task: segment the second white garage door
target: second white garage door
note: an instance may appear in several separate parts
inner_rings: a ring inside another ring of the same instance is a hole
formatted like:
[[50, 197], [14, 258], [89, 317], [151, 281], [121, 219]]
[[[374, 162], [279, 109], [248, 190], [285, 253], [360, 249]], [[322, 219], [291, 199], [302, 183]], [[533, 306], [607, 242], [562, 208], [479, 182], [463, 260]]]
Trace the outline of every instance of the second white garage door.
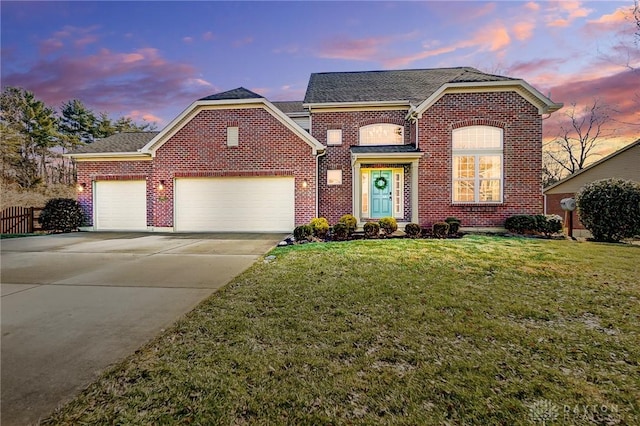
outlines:
[[178, 178], [175, 182], [175, 231], [239, 232], [291, 232], [294, 226], [295, 216], [295, 189], [293, 177], [280, 177], [240, 178], [231, 177], [227, 178]]

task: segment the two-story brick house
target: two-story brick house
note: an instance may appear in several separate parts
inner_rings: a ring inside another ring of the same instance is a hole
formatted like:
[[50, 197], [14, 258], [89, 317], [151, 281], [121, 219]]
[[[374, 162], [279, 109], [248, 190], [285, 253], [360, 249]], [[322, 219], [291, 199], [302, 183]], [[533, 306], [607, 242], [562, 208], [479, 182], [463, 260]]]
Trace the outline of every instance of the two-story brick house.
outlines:
[[523, 80], [488, 74], [467, 68], [323, 73], [311, 75], [304, 102], [272, 102], [242, 87], [198, 100], [159, 132], [116, 135], [83, 147], [71, 154], [78, 164], [79, 197], [93, 230], [126, 229], [176, 231], [287, 231], [319, 215], [335, 223], [342, 214], [351, 213], [362, 223], [391, 215], [400, 221], [428, 225], [452, 215], [460, 219], [465, 227], [500, 227], [508, 215], [542, 212], [541, 173], [542, 117], [561, 108]]

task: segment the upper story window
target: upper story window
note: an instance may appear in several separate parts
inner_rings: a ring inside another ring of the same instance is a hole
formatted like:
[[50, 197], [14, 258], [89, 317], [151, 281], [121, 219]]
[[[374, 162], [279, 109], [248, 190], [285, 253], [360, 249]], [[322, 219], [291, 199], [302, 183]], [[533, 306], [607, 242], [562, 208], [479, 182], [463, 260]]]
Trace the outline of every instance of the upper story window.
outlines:
[[453, 130], [452, 139], [452, 151], [453, 155], [452, 174], [453, 203], [497, 203], [502, 202], [503, 182], [503, 129], [487, 126], [470, 126]]
[[328, 130], [327, 131], [327, 145], [341, 145], [342, 143], [342, 130], [340, 129], [330, 129]]
[[379, 124], [375, 124], [364, 126], [359, 129], [359, 145], [402, 145], [404, 142], [404, 127], [399, 125], [393, 124], [381, 123]]

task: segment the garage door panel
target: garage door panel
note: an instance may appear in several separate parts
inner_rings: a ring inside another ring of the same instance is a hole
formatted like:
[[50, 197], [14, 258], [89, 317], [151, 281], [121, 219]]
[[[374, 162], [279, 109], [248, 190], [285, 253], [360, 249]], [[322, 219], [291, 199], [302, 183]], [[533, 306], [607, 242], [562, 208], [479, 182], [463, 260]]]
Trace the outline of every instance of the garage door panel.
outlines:
[[176, 230], [181, 231], [228, 231], [261, 232], [288, 232], [293, 228], [294, 222], [295, 190], [293, 177], [284, 178], [227, 178], [177, 179], [175, 192]]
[[97, 230], [146, 230], [147, 226], [146, 209], [146, 181], [142, 180], [140, 181], [97, 181], [95, 184], [95, 202], [94, 206], [95, 226]]

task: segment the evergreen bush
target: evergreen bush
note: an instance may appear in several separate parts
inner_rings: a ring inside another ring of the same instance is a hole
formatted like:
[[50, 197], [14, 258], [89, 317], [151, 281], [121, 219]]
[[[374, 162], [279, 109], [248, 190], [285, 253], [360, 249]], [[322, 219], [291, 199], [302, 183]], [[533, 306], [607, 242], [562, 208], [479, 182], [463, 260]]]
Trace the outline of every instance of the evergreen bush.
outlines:
[[84, 215], [80, 205], [76, 200], [68, 198], [55, 198], [48, 201], [42, 211], [38, 220], [44, 230], [51, 231], [70, 232], [77, 229], [84, 221]]
[[587, 184], [578, 191], [576, 198], [578, 217], [583, 224], [592, 234], [596, 241], [616, 242], [628, 238], [640, 235], [640, 183], [616, 178], [600, 180]]

